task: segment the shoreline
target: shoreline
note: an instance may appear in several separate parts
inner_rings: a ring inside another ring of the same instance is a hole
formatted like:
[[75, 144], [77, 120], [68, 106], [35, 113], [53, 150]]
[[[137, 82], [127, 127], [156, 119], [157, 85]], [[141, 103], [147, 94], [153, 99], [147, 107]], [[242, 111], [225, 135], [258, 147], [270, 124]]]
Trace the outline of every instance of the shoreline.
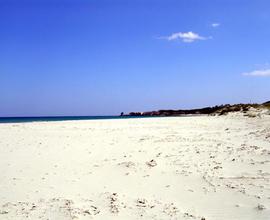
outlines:
[[0, 117], [0, 124], [13, 123], [22, 123], [41, 122], [59, 122], [64, 121], [62, 122], [69, 121], [81, 121], [100, 120], [108, 120], [127, 119], [135, 119], [154, 118], [174, 117], [191, 117], [206, 116], [208, 115], [200, 114], [184, 114], [186, 115], [164, 116], [67, 116], [39, 117]]

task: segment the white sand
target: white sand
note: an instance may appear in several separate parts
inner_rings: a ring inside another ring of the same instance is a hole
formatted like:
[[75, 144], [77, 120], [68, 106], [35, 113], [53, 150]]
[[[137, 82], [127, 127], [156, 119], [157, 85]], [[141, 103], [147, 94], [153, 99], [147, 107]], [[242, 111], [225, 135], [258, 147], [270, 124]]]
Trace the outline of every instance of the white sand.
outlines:
[[90, 219], [195, 219], [218, 220], [255, 220], [270, 219], [270, 115], [259, 118], [249, 118], [235, 114], [230, 116], [208, 117], [210, 116], [111, 120], [21, 123], [17, 124], [0, 124], [0, 219], [47, 219], [51, 220]]

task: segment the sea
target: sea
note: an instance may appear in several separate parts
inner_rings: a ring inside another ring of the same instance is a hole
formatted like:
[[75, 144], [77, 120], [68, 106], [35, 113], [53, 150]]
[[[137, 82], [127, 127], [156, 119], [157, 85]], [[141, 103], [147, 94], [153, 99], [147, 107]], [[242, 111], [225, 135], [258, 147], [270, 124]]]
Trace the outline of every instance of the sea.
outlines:
[[0, 117], [0, 123], [16, 123], [35, 122], [41, 122], [60, 121], [67, 121], [74, 120], [72, 121], [85, 120], [95, 120], [114, 119], [121, 119], [140, 118], [148, 118], [152, 116], [55, 116], [53, 117]]

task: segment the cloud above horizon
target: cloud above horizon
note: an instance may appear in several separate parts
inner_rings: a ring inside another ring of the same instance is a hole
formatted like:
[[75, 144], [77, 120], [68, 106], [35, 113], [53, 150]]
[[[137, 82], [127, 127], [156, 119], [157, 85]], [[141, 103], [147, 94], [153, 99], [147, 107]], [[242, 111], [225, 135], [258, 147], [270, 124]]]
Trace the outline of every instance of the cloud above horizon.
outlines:
[[205, 37], [201, 36], [198, 34], [191, 31], [187, 32], [179, 32], [171, 34], [170, 36], [164, 37], [162, 37], [168, 40], [168, 41], [179, 40], [180, 40], [185, 43], [191, 43], [198, 40], [206, 40], [212, 38], [210, 37]]
[[213, 23], [210, 25], [214, 28], [221, 26], [220, 25], [220, 23]]
[[257, 70], [249, 72], [243, 73], [242, 74], [243, 76], [247, 76], [260, 77], [270, 77], [270, 69], [266, 69], [262, 70]]

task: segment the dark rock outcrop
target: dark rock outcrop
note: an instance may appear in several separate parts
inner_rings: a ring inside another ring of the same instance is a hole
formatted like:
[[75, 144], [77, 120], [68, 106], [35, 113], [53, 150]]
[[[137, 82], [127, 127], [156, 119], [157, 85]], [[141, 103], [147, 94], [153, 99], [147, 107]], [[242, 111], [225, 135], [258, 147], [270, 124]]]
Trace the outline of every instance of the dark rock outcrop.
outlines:
[[269, 108], [270, 108], [270, 101], [263, 103], [263, 106], [265, 106]]

